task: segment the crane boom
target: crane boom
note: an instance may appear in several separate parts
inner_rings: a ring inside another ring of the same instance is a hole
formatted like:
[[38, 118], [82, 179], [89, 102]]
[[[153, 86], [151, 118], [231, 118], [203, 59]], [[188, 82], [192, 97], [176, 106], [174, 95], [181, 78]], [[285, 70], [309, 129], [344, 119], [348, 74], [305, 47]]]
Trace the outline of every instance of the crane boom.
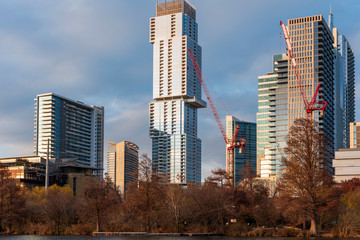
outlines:
[[193, 53], [190, 49], [187, 49], [196, 72], [198, 77], [199, 78], [204, 91], [209, 103], [211, 109], [216, 120], [218, 126], [221, 132], [223, 138], [226, 144], [228, 144], [229, 143], [228, 138], [227, 138], [225, 129], [222, 123], [213, 101], [210, 94], [206, 84], [205, 84], [201, 71], [200, 67], [197, 62]]
[[299, 72], [294, 55], [293, 53], [291, 40], [289, 34], [288, 29], [286, 25], [280, 21], [280, 24], [282, 28], [284, 35], [286, 43], [288, 50], [289, 57], [292, 64], [293, 68], [298, 84], [302, 97], [303, 101], [305, 105], [305, 108], [307, 108], [308, 104], [307, 96], [305, 90], [304, 92], [303, 87], [300, 79]]
[[299, 71], [293, 52], [292, 44], [291, 39], [289, 35], [288, 27], [281, 21], [280, 20], [280, 25], [282, 28], [284, 34], [285, 40], [287, 46], [289, 58], [293, 68], [296, 79], [298, 83], [299, 88], [304, 103], [307, 116], [311, 118], [313, 111], [318, 110], [324, 111], [328, 103], [327, 102], [322, 100], [316, 101], [317, 96], [320, 90], [320, 88], [321, 84], [319, 83], [312, 98], [310, 102], [308, 100], [306, 93], [306, 91], [304, 91], [300, 77]]

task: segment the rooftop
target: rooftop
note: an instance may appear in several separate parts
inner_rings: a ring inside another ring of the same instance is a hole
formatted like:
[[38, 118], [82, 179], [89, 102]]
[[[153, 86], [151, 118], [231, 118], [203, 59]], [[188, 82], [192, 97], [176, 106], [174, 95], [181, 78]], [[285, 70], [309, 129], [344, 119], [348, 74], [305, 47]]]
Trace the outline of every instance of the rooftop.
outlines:
[[177, 0], [167, 1], [165, 0], [165, 2], [159, 3], [157, 1], [156, 14], [157, 17], [167, 15], [179, 13], [183, 13], [187, 15], [193, 19], [194, 20], [196, 20], [196, 11], [195, 7], [190, 4], [187, 0]]

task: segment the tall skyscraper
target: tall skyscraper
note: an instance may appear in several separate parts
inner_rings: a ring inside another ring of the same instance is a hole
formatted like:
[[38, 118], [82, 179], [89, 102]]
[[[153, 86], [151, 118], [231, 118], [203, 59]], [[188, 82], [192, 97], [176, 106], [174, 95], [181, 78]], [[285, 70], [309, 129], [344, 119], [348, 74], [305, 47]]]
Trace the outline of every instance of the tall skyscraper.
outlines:
[[[311, 100], [317, 86], [321, 84], [321, 91], [318, 95], [316, 100], [322, 97], [328, 104], [323, 114], [316, 110], [313, 114], [313, 119], [319, 122], [319, 127], [327, 139], [328, 165], [329, 169], [336, 150], [349, 143], [349, 126], [348, 122], [354, 118], [354, 56], [350, 46], [344, 37], [339, 36], [336, 28], [330, 29], [333, 25], [333, 18], [331, 14], [329, 27], [321, 15], [287, 20], [294, 55], [296, 60], [303, 89], [307, 96], [307, 101]], [[293, 68], [287, 54], [274, 55], [273, 63], [274, 67], [273, 72], [264, 76], [259, 76], [259, 101], [257, 117], [257, 155], [260, 173], [261, 177], [275, 179], [281, 173], [281, 159], [284, 154], [283, 149], [286, 145], [286, 137], [291, 126], [296, 118], [306, 117], [303, 100]]]
[[[43, 157], [47, 156], [47, 145], [49, 139], [49, 156], [53, 159], [76, 158], [78, 163], [88, 166], [99, 168], [103, 168], [104, 128], [104, 107], [90, 106], [78, 101], [72, 100], [53, 93], [39, 94], [35, 99], [34, 146], [34, 154]], [[102, 171], [98, 171], [98, 175], [102, 175]]]
[[[334, 39], [330, 30], [322, 15], [313, 16], [293, 19], [288, 20], [289, 33], [291, 37], [295, 59], [298, 67], [303, 88], [307, 96], [307, 101], [310, 101], [318, 85], [321, 84], [321, 93], [324, 99], [328, 104], [323, 115], [318, 111], [313, 112], [313, 119], [320, 123], [320, 127], [327, 140], [326, 148], [329, 161], [329, 167], [331, 167], [331, 160], [334, 156], [335, 144], [335, 95], [334, 60], [333, 47]], [[306, 117], [306, 113], [304, 109], [304, 105], [292, 65], [289, 63], [288, 86], [288, 113], [289, 129], [295, 119], [301, 117]]]
[[135, 143], [124, 141], [116, 144], [111, 142], [108, 149], [108, 169], [107, 173], [108, 175], [115, 185], [115, 186], [119, 188], [120, 192], [124, 195], [126, 190], [127, 185], [132, 182], [137, 181], [138, 177], [138, 165], [139, 161], [138, 152], [139, 148]]
[[346, 37], [338, 33], [338, 29], [334, 27], [333, 13], [329, 13], [329, 26], [332, 31], [334, 39], [334, 43], [333, 47], [335, 60], [334, 64], [335, 72], [334, 70], [335, 82], [335, 149], [337, 150], [341, 148], [349, 148], [350, 140], [350, 128], [349, 130], [350, 123], [355, 121], [355, 60], [354, 53]]
[[206, 103], [201, 98], [201, 85], [186, 49], [193, 51], [197, 61], [201, 65], [201, 48], [198, 44], [198, 27], [196, 21], [196, 10], [187, 0], [174, 0], [156, 4], [156, 17], [150, 18], [150, 41], [153, 45], [153, 97], [154, 101], [150, 103], [150, 136], [152, 140], [152, 156], [153, 168], [159, 175], [166, 176], [168, 181], [174, 183], [201, 182], [201, 141], [197, 136], [197, 109], [206, 107]]
[[233, 136], [237, 126], [239, 126], [239, 131], [236, 139], [242, 138], [246, 139], [246, 143], [244, 148], [240, 153], [239, 149], [235, 149], [233, 157], [234, 159], [234, 166], [235, 180], [236, 186], [240, 180], [243, 176], [249, 169], [246, 169], [246, 165], [248, 164], [252, 171], [256, 172], [256, 123], [242, 121], [232, 116], [226, 116], [226, 131], [227, 137], [230, 141]]

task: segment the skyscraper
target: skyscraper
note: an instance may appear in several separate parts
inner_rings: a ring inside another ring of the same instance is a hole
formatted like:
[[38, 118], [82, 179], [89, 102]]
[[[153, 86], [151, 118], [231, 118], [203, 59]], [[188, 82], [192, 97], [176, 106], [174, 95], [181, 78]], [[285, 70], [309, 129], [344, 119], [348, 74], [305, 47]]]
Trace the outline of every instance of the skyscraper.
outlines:
[[[78, 101], [72, 100], [53, 93], [39, 94], [35, 99], [34, 146], [34, 154], [43, 157], [47, 156], [47, 144], [49, 139], [49, 156], [53, 159], [76, 158], [78, 163], [88, 166], [99, 168], [103, 168], [104, 128], [104, 107], [90, 106]], [[102, 175], [102, 171], [98, 171], [98, 175]]]
[[[330, 30], [322, 15], [314, 15], [316, 16], [305, 17], [288, 20], [289, 33], [291, 37], [295, 59], [299, 70], [301, 82], [309, 103], [317, 87], [321, 83], [321, 91], [323, 98], [328, 104], [323, 115], [318, 111], [313, 112], [313, 119], [319, 122], [321, 130], [325, 136], [327, 141], [326, 147], [329, 160], [329, 168], [331, 165], [331, 160], [334, 156], [335, 144], [335, 95], [334, 60], [333, 47], [334, 39]], [[306, 113], [304, 109], [304, 104], [293, 68], [289, 61], [288, 86], [288, 115], [289, 129], [295, 119], [301, 117], [306, 117]]]
[[150, 41], [153, 45], [153, 97], [154, 101], [150, 103], [150, 136], [152, 140], [152, 156], [153, 168], [159, 175], [166, 176], [168, 181], [174, 183], [201, 182], [201, 141], [197, 136], [197, 109], [206, 107], [206, 103], [201, 98], [201, 85], [187, 52], [187, 48], [194, 52], [197, 61], [201, 66], [201, 48], [198, 44], [198, 39], [196, 17], [196, 10], [187, 0], [174, 0], [156, 4], [156, 17], [150, 18]]
[[139, 160], [138, 153], [139, 147], [135, 144], [131, 142], [127, 141], [123, 141], [116, 144], [111, 142], [108, 149], [108, 169], [107, 173], [110, 178], [123, 195], [125, 194], [126, 188], [128, 184], [137, 180], [138, 178], [138, 166]]
[[[322, 91], [317, 95], [317, 101], [321, 96], [328, 104], [323, 114], [316, 110], [313, 114], [313, 119], [319, 122], [319, 127], [327, 139], [327, 145], [328, 167], [331, 168], [331, 162], [334, 156], [334, 151], [348, 144], [349, 140], [349, 123], [354, 117], [354, 57], [352, 49], [344, 37], [339, 36], [336, 28], [330, 29], [333, 25], [333, 18], [331, 14], [329, 27], [321, 15], [305, 17], [288, 20], [289, 33], [295, 58], [299, 71], [300, 80], [308, 101], [310, 101], [319, 83]], [[259, 104], [257, 116], [257, 153], [260, 175], [265, 178], [276, 178], [281, 171], [281, 159], [283, 155], [283, 149], [286, 145], [286, 137], [291, 126], [296, 118], [306, 117], [303, 100], [293, 68], [287, 54], [274, 55], [273, 62], [274, 66], [273, 72], [264, 76], [259, 76]]]
[[273, 56], [273, 72], [258, 77], [258, 102], [257, 125], [257, 174], [263, 178], [272, 179], [276, 179], [276, 177], [280, 172], [281, 166], [282, 150], [286, 145], [286, 137], [288, 133], [288, 56], [285, 54], [278, 54]]
[[244, 148], [240, 153], [239, 149], [235, 149], [233, 157], [234, 159], [234, 167], [235, 181], [235, 185], [237, 185], [244, 174], [248, 171], [247, 166], [250, 167], [253, 172], [256, 172], [256, 123], [242, 121], [232, 116], [226, 116], [226, 131], [227, 137], [230, 141], [233, 136], [237, 126], [239, 126], [239, 131], [236, 139], [242, 138], [246, 139], [246, 143]]
[[340, 35], [337, 28], [334, 27], [334, 22], [333, 15], [330, 11], [329, 18], [329, 26], [332, 31], [334, 42], [333, 46], [335, 61], [334, 61], [335, 93], [335, 150], [342, 148], [349, 148], [350, 142], [350, 128], [349, 130], [350, 123], [355, 121], [355, 60], [354, 53], [349, 42], [344, 35]]

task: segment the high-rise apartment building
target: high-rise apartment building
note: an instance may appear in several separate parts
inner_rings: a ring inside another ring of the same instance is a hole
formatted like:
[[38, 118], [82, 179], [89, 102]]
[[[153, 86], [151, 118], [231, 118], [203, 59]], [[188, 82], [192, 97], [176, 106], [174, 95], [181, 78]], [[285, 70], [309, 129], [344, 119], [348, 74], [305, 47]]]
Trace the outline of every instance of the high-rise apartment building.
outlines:
[[150, 18], [150, 41], [153, 45], [153, 97], [154, 101], [150, 103], [150, 136], [152, 140], [152, 158], [153, 168], [158, 174], [163, 176], [173, 183], [201, 182], [201, 141], [197, 136], [197, 109], [206, 107], [206, 103], [201, 98], [201, 85], [186, 49], [193, 51], [197, 61], [201, 65], [201, 48], [198, 44], [198, 27], [196, 21], [196, 10], [187, 0], [174, 0], [156, 4], [156, 17]]
[[[349, 121], [354, 120], [354, 57], [352, 49], [346, 39], [337, 33], [337, 29], [332, 27], [334, 21], [331, 14], [329, 27], [321, 15], [287, 20], [293, 51], [299, 72], [301, 82], [308, 101], [310, 101], [318, 84], [321, 84], [321, 91], [318, 95], [318, 100], [321, 96], [328, 104], [324, 112], [317, 111], [313, 112], [313, 119], [319, 123], [319, 127], [327, 139], [328, 168], [332, 167], [331, 162], [334, 156], [334, 151], [349, 144]], [[293, 68], [287, 54], [274, 55], [273, 63], [274, 68], [272, 73], [258, 77], [259, 87], [257, 122], [257, 155], [258, 167], [261, 177], [275, 179], [281, 171], [281, 159], [284, 154], [283, 149], [286, 145], [286, 137], [291, 126], [296, 118], [306, 117], [303, 100]]]
[[[35, 99], [34, 144], [34, 155], [43, 157], [47, 156], [48, 146], [49, 140], [49, 156], [53, 159], [61, 159], [76, 158], [78, 163], [83, 165], [103, 169], [104, 127], [104, 107], [90, 106], [78, 101], [72, 100], [53, 93], [39, 94]], [[102, 171], [98, 171], [98, 175], [102, 175]]]
[[256, 123], [242, 121], [232, 116], [226, 116], [226, 134], [228, 139], [231, 140], [238, 125], [239, 127], [239, 131], [236, 139], [243, 138], [247, 141], [244, 148], [240, 153], [239, 149], [235, 149], [234, 152], [233, 158], [234, 164], [235, 182], [236, 186], [249, 169], [246, 167], [250, 167], [253, 172], [256, 172]]
[[279, 54], [273, 56], [273, 72], [258, 77], [258, 102], [257, 125], [257, 174], [261, 176], [262, 178], [273, 179], [280, 173], [281, 159], [283, 155], [282, 149], [286, 146], [286, 138], [288, 134], [288, 58], [287, 54]]
[[116, 144], [111, 142], [108, 149], [108, 169], [107, 173], [110, 178], [118, 189], [119, 189], [122, 194], [125, 194], [126, 188], [128, 184], [138, 180], [138, 170], [139, 158], [138, 153], [139, 147], [135, 144], [128, 141], [124, 141]]

